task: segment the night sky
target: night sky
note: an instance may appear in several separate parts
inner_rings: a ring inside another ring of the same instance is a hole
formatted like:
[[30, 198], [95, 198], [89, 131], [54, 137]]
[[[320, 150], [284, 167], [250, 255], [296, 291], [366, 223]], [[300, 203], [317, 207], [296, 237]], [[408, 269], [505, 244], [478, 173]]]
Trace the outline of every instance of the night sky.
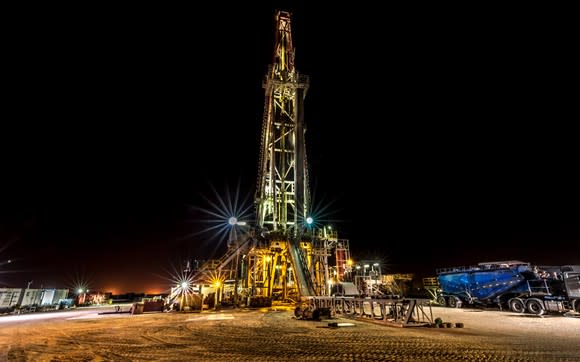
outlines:
[[[580, 226], [578, 164], [577, 99], [569, 88], [576, 84], [578, 59], [571, 37], [571, 25], [539, 9], [533, 13], [434, 9], [376, 10], [335, 4], [328, 9], [297, 3], [291, 10], [297, 69], [312, 79], [305, 103], [306, 138], [312, 190], [318, 207], [328, 206], [326, 218], [349, 243], [354, 259], [381, 258], [387, 271], [434, 275], [435, 268], [513, 259], [542, 264], [580, 264]], [[189, 257], [209, 258], [224, 242], [203, 233], [191, 236], [204, 228], [198, 208], [211, 208], [207, 202], [236, 189], [252, 203], [257, 172], [264, 94], [260, 84], [273, 53], [275, 4], [250, 11], [241, 7], [211, 6], [193, 11], [181, 9], [128, 12], [102, 8], [103, 15], [54, 16], [48, 20], [40, 14], [20, 14], [19, 26], [12, 29], [4, 53], [5, 68], [0, 197], [0, 286], [6, 286], [67, 287], [82, 279], [94, 289], [118, 292], [156, 292], [169, 289], [168, 271]]]

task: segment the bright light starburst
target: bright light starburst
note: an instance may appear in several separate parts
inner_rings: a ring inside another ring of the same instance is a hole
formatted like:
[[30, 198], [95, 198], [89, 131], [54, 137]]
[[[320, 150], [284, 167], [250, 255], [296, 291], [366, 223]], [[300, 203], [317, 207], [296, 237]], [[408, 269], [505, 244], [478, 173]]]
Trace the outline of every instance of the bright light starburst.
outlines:
[[337, 199], [327, 200], [323, 197], [319, 200], [316, 198], [316, 194], [314, 191], [312, 194], [310, 206], [311, 210], [307, 217], [303, 218], [299, 221], [304, 231], [311, 232], [315, 230], [330, 226], [336, 223], [342, 222], [342, 220], [334, 219], [331, 217], [339, 211], [333, 207]]
[[239, 182], [236, 189], [232, 191], [227, 185], [223, 197], [211, 184], [210, 186], [213, 194], [212, 198], [201, 195], [207, 205], [206, 207], [195, 206], [191, 206], [192, 209], [200, 212], [200, 216], [192, 222], [208, 225], [191, 234], [185, 237], [190, 238], [198, 236], [202, 236], [208, 240], [217, 241], [216, 247], [225, 241], [229, 243], [237, 241], [240, 237], [244, 237], [249, 231], [248, 226], [252, 223], [253, 209], [249, 193], [242, 197]]
[[172, 270], [168, 272], [168, 276], [162, 276], [162, 278], [168, 281], [170, 285], [169, 303], [179, 302], [182, 306], [191, 304], [191, 302], [195, 293], [195, 282], [191, 273], [187, 270], [178, 270], [178, 266], [172, 265]]
[[90, 292], [92, 288], [91, 278], [87, 276], [86, 272], [82, 271], [78, 271], [68, 280], [67, 284], [69, 291], [69, 293], [77, 297]]

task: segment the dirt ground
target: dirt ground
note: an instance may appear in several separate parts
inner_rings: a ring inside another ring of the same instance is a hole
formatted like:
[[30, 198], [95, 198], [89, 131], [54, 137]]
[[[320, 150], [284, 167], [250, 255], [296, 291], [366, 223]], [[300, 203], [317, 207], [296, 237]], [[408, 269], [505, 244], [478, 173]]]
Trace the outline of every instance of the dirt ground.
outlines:
[[[66, 314], [50, 319], [14, 319], [21, 316], [0, 317], [0, 361], [260, 361], [532, 361], [580, 361], [580, 318], [557, 315], [542, 317], [515, 314], [510, 312], [432, 307], [433, 318], [441, 318], [444, 322], [463, 323], [464, 328], [430, 328], [424, 327], [402, 328], [346, 318], [336, 318], [317, 321], [297, 320], [291, 309], [235, 310], [210, 311], [199, 313], [157, 313], [133, 315], [127, 313], [99, 315], [97, 310]], [[329, 327], [329, 323], [339, 323], [340, 327]]]

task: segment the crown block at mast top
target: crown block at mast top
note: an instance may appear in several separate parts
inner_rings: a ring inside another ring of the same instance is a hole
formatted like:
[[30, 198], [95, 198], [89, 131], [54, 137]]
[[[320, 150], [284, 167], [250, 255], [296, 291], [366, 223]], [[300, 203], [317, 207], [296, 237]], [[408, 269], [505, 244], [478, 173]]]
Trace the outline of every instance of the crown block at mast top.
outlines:
[[278, 10], [275, 17], [276, 23], [275, 44], [272, 64], [268, 72], [264, 86], [268, 88], [275, 82], [291, 82], [297, 88], [302, 88], [306, 91], [308, 87], [309, 80], [307, 76], [299, 74], [295, 68], [295, 51], [292, 40], [291, 21], [291, 13]]
[[[276, 20], [277, 26], [274, 57], [273, 63], [275, 72], [280, 76], [284, 74], [294, 73], [294, 59], [295, 55], [292, 40], [290, 12], [278, 11], [276, 15]], [[288, 79], [280, 79], [284, 81]]]

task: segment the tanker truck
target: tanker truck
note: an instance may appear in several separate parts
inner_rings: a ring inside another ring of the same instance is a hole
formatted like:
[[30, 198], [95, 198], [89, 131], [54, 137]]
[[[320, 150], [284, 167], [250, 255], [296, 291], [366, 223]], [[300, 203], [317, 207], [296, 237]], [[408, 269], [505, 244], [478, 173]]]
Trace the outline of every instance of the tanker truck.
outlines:
[[572, 312], [580, 313], [580, 265], [552, 266], [534, 266], [529, 263], [520, 261], [481, 262], [475, 266], [438, 269], [436, 272], [440, 290], [437, 296], [437, 301], [440, 305], [457, 308], [467, 305], [497, 306], [502, 310], [507, 309], [517, 313], [528, 313], [539, 315], [549, 312], [557, 312], [561, 313]]

